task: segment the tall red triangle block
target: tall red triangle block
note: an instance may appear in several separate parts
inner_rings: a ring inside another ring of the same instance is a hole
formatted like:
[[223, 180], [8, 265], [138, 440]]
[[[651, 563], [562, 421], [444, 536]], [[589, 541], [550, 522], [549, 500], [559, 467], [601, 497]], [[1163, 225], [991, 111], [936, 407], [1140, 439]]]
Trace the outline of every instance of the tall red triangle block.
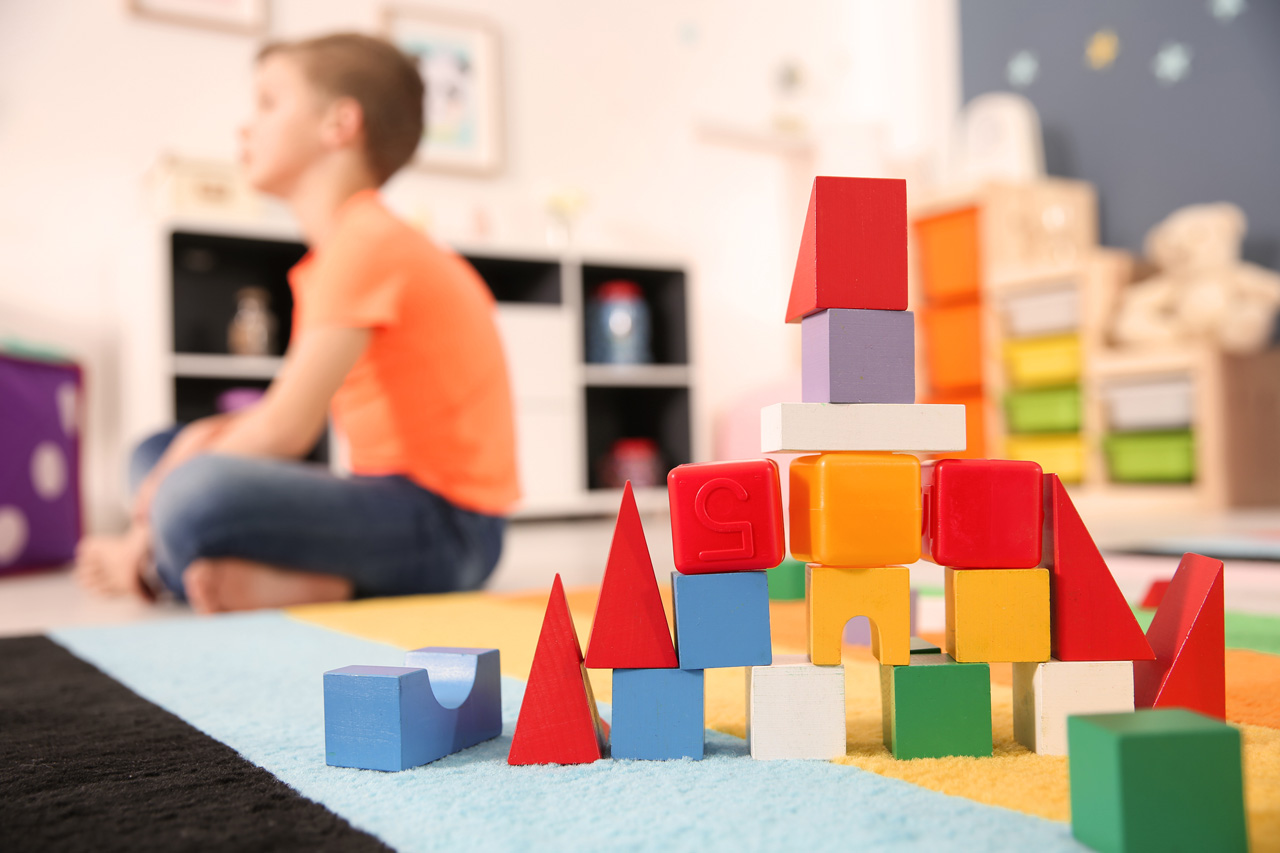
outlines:
[[609, 726], [600, 719], [583, 662], [582, 652], [572, 620], [560, 576], [556, 574], [541, 629], [508, 757], [510, 765], [590, 763], [605, 757]]
[[819, 176], [814, 179], [786, 314], [787, 323], [799, 322], [805, 316], [830, 308], [904, 310], [907, 306], [907, 238], [906, 181], [894, 179]]
[[1043, 494], [1045, 504], [1045, 526], [1042, 542], [1044, 553], [1042, 563], [1050, 572], [1051, 636], [1052, 657], [1060, 661], [1153, 660], [1155, 656], [1133, 613], [1056, 473], [1045, 475]]
[[625, 486], [591, 630], [585, 662], [588, 668], [677, 668], [678, 662], [633, 491], [629, 480]]
[[1135, 708], [1178, 707], [1225, 719], [1225, 639], [1223, 565], [1222, 561], [1187, 552], [1183, 557], [1147, 632], [1147, 638], [1156, 656], [1155, 661], [1137, 661], [1134, 666], [1134, 690]]

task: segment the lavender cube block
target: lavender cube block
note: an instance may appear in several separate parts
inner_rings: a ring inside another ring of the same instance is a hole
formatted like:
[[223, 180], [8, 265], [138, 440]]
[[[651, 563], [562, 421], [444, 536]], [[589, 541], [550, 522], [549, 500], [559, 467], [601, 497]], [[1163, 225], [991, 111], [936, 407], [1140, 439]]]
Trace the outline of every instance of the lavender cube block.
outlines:
[[804, 317], [802, 321], [802, 401], [812, 403], [915, 403], [914, 314], [909, 311], [899, 311], [833, 308]]

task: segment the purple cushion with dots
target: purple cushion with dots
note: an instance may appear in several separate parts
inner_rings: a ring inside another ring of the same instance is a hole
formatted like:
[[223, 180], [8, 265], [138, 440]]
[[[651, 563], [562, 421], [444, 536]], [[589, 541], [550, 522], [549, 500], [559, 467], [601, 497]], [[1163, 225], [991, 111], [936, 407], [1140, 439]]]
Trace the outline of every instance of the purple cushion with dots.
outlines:
[[73, 363], [25, 359], [0, 352], [0, 574], [24, 569], [57, 566], [70, 562], [81, 533], [80, 464], [80, 417], [83, 393], [81, 369]]

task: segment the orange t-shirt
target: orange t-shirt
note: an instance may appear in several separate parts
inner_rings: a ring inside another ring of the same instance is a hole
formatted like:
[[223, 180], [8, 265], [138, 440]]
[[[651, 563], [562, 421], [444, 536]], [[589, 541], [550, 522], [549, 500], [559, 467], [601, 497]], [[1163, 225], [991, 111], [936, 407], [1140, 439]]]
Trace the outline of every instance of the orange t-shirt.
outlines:
[[288, 274], [295, 301], [294, 335], [319, 327], [369, 328], [371, 341], [331, 401], [332, 418], [349, 443], [352, 472], [361, 475], [403, 475], [465, 509], [493, 515], [505, 513], [519, 497], [511, 391], [491, 293], [469, 263], [396, 218], [382, 203], [376, 190], [363, 190], [341, 206], [330, 242], [305, 256]]

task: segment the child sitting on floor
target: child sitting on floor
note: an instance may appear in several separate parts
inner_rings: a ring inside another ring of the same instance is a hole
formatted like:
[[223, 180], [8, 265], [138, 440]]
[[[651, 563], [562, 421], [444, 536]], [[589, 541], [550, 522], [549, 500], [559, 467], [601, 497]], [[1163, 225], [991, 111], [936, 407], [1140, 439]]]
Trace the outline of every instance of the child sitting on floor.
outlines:
[[[413, 157], [423, 131], [423, 84], [414, 64], [386, 41], [344, 34], [266, 47], [257, 58], [255, 110], [241, 133], [242, 159], [253, 186], [290, 204], [311, 250], [289, 273], [296, 309], [293, 335], [282, 368], [259, 404], [235, 414], [207, 418], [148, 439], [134, 453], [131, 472], [135, 495], [131, 527], [123, 537], [86, 538], [79, 547], [77, 575], [84, 586], [106, 593], [143, 593], [158, 583], [202, 613], [371, 596], [477, 589], [499, 560], [507, 512], [518, 496], [510, 389], [490, 293], [469, 264], [391, 215], [377, 189]], [[350, 446], [351, 477], [300, 461], [322, 436], [329, 413]]]

